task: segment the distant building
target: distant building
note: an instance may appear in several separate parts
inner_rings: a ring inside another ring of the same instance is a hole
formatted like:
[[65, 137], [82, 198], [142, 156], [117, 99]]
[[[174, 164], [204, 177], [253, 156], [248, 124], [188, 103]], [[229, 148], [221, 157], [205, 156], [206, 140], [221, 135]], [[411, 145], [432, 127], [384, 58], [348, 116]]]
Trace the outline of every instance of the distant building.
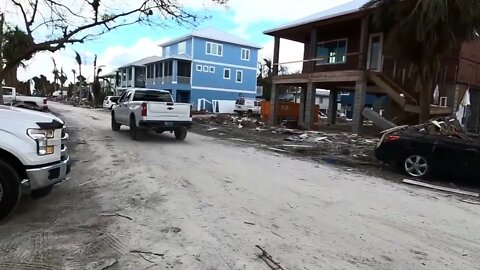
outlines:
[[257, 63], [259, 46], [226, 32], [213, 28], [206, 28], [161, 44], [163, 55], [149, 57], [123, 66], [118, 69], [120, 87], [143, 87], [167, 90], [171, 92], [176, 102], [193, 103], [196, 108], [212, 110], [212, 102], [216, 100], [234, 100], [240, 97], [253, 98], [257, 96], [257, 82]]

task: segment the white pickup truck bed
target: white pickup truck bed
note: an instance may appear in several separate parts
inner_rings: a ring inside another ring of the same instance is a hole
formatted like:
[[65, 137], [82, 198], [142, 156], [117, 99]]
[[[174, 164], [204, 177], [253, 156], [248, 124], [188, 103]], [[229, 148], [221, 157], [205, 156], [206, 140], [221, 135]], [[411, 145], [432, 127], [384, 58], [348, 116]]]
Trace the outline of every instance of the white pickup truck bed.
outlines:
[[192, 123], [191, 108], [191, 104], [179, 103], [174, 103], [170, 92], [163, 90], [136, 88], [126, 91], [120, 98], [117, 105], [112, 108], [112, 130], [116, 131], [119, 130], [121, 125], [129, 126], [133, 140], [137, 138], [137, 131], [148, 129], [152, 129], [159, 133], [167, 131], [174, 132], [177, 139], [181, 140], [185, 139], [187, 132], [187, 128], [190, 128]]

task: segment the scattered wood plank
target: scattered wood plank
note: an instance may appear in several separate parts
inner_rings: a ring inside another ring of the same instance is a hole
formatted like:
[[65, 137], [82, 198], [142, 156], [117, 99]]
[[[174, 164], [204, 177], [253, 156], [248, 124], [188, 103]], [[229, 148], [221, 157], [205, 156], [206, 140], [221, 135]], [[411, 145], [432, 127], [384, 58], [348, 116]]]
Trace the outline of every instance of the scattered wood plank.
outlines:
[[100, 216], [105, 217], [120, 217], [125, 218], [132, 221], [134, 219], [128, 216], [117, 213], [113, 213], [115, 214], [103, 214]]
[[415, 180], [405, 179], [401, 182], [409, 184], [420, 186], [437, 190], [449, 192], [464, 195], [478, 197], [480, 197], [480, 194], [478, 193], [452, 188], [435, 185], [418, 181]]
[[281, 152], [283, 153], [288, 152], [286, 150], [277, 148], [269, 147], [268, 149], [276, 152]]
[[274, 260], [272, 256], [264, 249], [258, 245], [254, 246], [263, 252], [257, 256], [264, 261], [272, 270], [287, 270], [281, 266], [278, 262]]
[[251, 225], [253, 225], [251, 226], [255, 225], [255, 223], [249, 222], [244, 222], [244, 224]]

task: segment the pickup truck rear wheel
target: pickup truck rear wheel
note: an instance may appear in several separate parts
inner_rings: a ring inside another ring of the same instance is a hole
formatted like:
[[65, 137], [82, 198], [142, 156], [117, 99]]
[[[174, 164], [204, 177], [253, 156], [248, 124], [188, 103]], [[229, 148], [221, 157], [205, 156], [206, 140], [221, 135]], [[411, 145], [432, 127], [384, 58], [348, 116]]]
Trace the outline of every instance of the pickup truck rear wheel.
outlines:
[[185, 140], [187, 135], [187, 128], [183, 127], [181, 128], [179, 128], [174, 131], [175, 137], [178, 140]]
[[119, 131], [121, 126], [121, 125], [117, 123], [115, 117], [115, 115], [112, 111], [111, 118], [111, 126], [113, 131]]
[[18, 203], [20, 199], [21, 194], [20, 179], [16, 171], [8, 164], [0, 160], [0, 220], [5, 218], [14, 210]]
[[130, 119], [129, 125], [130, 131], [130, 135], [133, 140], [137, 140], [138, 138], [138, 132], [136, 124], [136, 121], [134, 116], [131, 116]]

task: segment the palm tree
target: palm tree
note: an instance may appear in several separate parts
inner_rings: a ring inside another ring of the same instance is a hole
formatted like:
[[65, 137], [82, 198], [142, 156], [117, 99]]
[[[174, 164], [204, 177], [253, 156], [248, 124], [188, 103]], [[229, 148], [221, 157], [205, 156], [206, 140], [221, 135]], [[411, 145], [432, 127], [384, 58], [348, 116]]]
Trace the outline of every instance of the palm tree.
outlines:
[[75, 53], [76, 54], [75, 58], [78, 65], [79, 71], [79, 83], [80, 87], [79, 100], [79, 106], [82, 99], [82, 90], [81, 90], [83, 86], [83, 82], [82, 78], [83, 78], [81, 70], [82, 60], [80, 55], [76, 50]]
[[442, 58], [447, 57], [454, 52], [459, 50], [462, 44], [477, 38], [480, 31], [480, 1], [474, 0], [370, 0], [363, 8], [378, 7], [373, 15], [373, 22], [386, 36], [386, 49], [398, 59], [403, 59], [412, 63], [412, 71], [416, 79], [416, 90], [419, 94], [420, 104], [420, 122], [428, 121], [430, 117], [430, 107], [432, 95], [440, 68]]
[[63, 70], [63, 67], [62, 67], [60, 72], [60, 76], [59, 78], [61, 85], [61, 97], [62, 101], [64, 97], [63, 93], [64, 85], [68, 78], [67, 79], [66, 75]]
[[57, 82], [59, 75], [58, 69], [57, 68], [55, 59], [53, 57], [51, 58], [54, 66], [54, 68], [52, 72], [54, 76], [53, 87], [54, 85], [54, 92], [58, 91], [57, 90]]

